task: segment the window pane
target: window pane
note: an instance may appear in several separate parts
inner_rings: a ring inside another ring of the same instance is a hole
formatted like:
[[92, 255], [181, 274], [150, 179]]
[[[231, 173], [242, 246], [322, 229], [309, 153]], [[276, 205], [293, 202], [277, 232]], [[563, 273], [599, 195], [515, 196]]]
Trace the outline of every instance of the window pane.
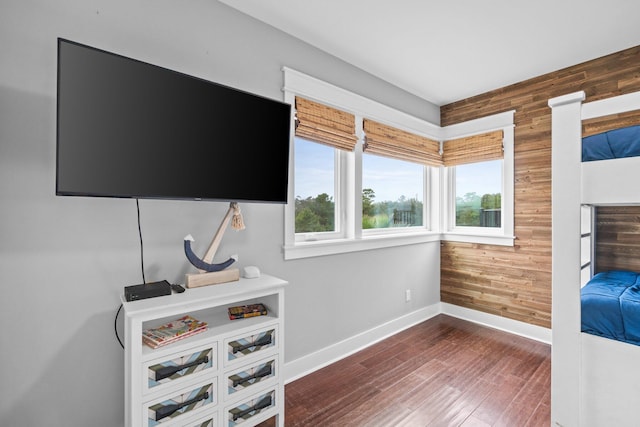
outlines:
[[491, 227], [501, 227], [501, 200], [502, 178], [502, 160], [488, 161], [455, 166], [456, 222], [456, 226]]
[[363, 154], [363, 208], [362, 229], [376, 229], [396, 227], [423, 226], [424, 166], [409, 162], [373, 155]]
[[294, 178], [295, 196], [295, 233], [301, 233], [335, 231], [335, 154], [336, 149], [300, 138], [295, 136], [295, 174]]

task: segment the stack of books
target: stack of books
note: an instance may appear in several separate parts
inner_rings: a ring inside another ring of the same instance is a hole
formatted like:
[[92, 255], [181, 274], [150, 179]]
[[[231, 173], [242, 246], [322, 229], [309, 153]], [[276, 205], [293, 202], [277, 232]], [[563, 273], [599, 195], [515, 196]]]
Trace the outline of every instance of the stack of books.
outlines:
[[170, 344], [182, 339], [201, 333], [207, 330], [207, 323], [196, 319], [188, 315], [154, 328], [143, 329], [142, 336], [143, 343], [152, 348], [156, 348]]
[[261, 303], [253, 304], [238, 306], [228, 307], [229, 318], [232, 320], [236, 319], [252, 317], [256, 316], [267, 315], [267, 310], [265, 306]]

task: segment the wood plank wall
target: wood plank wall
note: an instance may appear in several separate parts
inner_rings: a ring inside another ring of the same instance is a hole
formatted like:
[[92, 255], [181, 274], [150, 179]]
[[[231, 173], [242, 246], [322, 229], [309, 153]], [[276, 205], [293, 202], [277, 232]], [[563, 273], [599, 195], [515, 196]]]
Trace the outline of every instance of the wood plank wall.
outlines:
[[[515, 110], [515, 246], [508, 247], [443, 241], [441, 251], [441, 301], [544, 327], [551, 327], [551, 111], [547, 104], [548, 99], [581, 90], [585, 91], [587, 102], [611, 97], [640, 90], [640, 45], [626, 50], [453, 103], [441, 107], [441, 124], [445, 126], [509, 110]], [[482, 72], [480, 67], [470, 66], [469, 72]]]
[[596, 272], [611, 270], [628, 270], [640, 272], [640, 206], [601, 206], [596, 208], [596, 259], [595, 268]]

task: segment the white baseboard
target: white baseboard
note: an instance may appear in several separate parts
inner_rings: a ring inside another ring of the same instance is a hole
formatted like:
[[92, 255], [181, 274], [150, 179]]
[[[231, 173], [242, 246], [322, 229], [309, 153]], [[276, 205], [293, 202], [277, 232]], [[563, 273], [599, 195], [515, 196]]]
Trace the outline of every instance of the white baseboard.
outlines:
[[441, 313], [496, 329], [528, 338], [548, 344], [551, 344], [551, 329], [546, 328], [482, 312], [446, 303], [440, 302]]
[[395, 334], [435, 316], [440, 313], [440, 309], [439, 304], [434, 304], [383, 324], [310, 354], [286, 363], [283, 372], [286, 384], [344, 358]]
[[541, 327], [445, 303], [438, 303], [413, 312], [351, 337], [310, 354], [286, 363], [283, 371], [286, 384], [344, 358], [380, 341], [439, 314], [444, 314], [542, 342], [551, 344], [551, 330]]

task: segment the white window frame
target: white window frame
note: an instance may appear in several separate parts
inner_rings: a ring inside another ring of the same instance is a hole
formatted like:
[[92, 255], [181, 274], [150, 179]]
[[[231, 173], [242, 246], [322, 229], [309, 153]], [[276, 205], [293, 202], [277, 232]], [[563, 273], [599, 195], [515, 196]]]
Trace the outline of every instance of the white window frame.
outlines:
[[442, 128], [445, 134], [445, 148], [446, 141], [489, 132], [496, 130], [503, 130], [503, 137], [504, 157], [502, 161], [501, 227], [456, 227], [455, 222], [455, 166], [443, 168], [442, 174], [443, 178], [442, 192], [445, 196], [442, 206], [443, 229], [442, 240], [509, 246], [513, 246], [515, 238], [514, 233], [514, 125], [513, 119], [515, 110], [513, 110]]
[[[295, 168], [294, 120], [292, 116], [289, 171], [289, 202], [285, 207], [285, 231], [284, 256], [286, 260], [420, 243], [440, 240], [440, 234], [437, 227], [433, 232], [430, 228], [434, 220], [434, 209], [427, 199], [433, 196], [432, 191], [440, 192], [440, 186], [433, 186], [433, 181], [425, 178], [424, 214], [425, 224], [421, 227], [413, 227], [364, 233], [361, 227], [362, 219], [362, 118], [366, 117], [429, 138], [439, 140], [441, 128], [438, 126], [294, 70], [284, 66], [284, 101], [295, 106], [295, 96], [299, 96], [352, 113], [356, 116], [356, 133], [359, 140], [353, 153], [343, 153], [340, 161], [338, 177], [340, 196], [341, 212], [340, 231], [331, 235], [320, 233], [296, 236], [295, 229]], [[427, 176], [432, 174], [431, 169], [441, 169], [425, 167]]]
[[[352, 154], [342, 150], [334, 148], [334, 205], [335, 209], [334, 216], [335, 231], [299, 233], [295, 233], [295, 243], [312, 242], [324, 240], [330, 240], [343, 239], [348, 236], [348, 220], [346, 216], [347, 209], [342, 208], [348, 204], [348, 179], [345, 179], [349, 174]], [[295, 182], [295, 176], [290, 179], [289, 187], [294, 186]], [[295, 158], [292, 160], [295, 166]], [[293, 202], [294, 208], [295, 213], [295, 202]]]
[[[444, 240], [507, 246], [514, 246], [514, 110], [508, 111], [445, 127], [441, 127], [317, 79], [284, 66], [284, 101], [295, 106], [295, 96], [300, 96], [354, 114], [356, 118], [356, 134], [359, 140], [353, 152], [340, 154], [336, 195], [336, 206], [339, 210], [339, 229], [336, 233], [295, 236], [295, 186], [294, 119], [292, 110], [289, 173], [289, 194], [284, 216], [285, 221], [284, 256], [285, 260], [327, 255]], [[422, 227], [362, 230], [362, 143], [364, 135], [362, 125], [363, 116], [412, 133], [442, 142], [502, 129], [504, 150], [502, 201], [502, 225], [499, 229], [487, 227], [455, 227], [455, 192], [450, 191], [453, 178], [445, 167], [425, 167], [424, 222]]]
[[[450, 167], [446, 167], [447, 179], [446, 178], [447, 186], [446, 194], [452, 196], [447, 199], [447, 223], [449, 224], [448, 231], [459, 234], [476, 235], [499, 236], [503, 235], [505, 224], [501, 221], [501, 227], [492, 227], [458, 226], [456, 222], [457, 211], [456, 210], [456, 200], [457, 196], [456, 179], [457, 165]], [[504, 159], [500, 159], [501, 186], [500, 190], [501, 196], [504, 192]]]

